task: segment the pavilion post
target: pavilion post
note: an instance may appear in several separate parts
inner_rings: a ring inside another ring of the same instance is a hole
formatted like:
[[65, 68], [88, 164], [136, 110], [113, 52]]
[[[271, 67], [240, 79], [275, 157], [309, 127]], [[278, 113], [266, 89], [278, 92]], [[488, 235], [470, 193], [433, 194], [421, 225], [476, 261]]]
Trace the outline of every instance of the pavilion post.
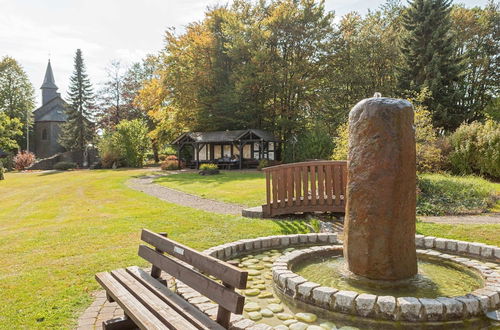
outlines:
[[239, 168], [241, 171], [242, 167], [243, 153], [243, 146], [240, 140], [239, 144], [238, 149], [239, 147]]

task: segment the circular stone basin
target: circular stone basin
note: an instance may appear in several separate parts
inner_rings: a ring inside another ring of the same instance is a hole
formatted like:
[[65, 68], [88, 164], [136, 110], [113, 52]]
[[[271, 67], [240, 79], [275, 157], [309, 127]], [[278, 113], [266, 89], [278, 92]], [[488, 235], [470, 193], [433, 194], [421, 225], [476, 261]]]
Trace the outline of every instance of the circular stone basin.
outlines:
[[404, 297], [409, 296], [419, 298], [435, 298], [445, 296], [458, 296], [468, 294], [484, 285], [482, 278], [474, 272], [453, 262], [442, 260], [436, 260], [426, 257], [419, 257], [418, 264], [419, 271], [417, 275], [396, 285], [388, 287], [377, 281], [372, 281], [358, 278], [348, 271], [346, 261], [342, 256], [312, 256], [293, 265], [291, 270], [309, 281], [317, 283], [323, 286], [332, 287], [339, 289], [384, 296]]

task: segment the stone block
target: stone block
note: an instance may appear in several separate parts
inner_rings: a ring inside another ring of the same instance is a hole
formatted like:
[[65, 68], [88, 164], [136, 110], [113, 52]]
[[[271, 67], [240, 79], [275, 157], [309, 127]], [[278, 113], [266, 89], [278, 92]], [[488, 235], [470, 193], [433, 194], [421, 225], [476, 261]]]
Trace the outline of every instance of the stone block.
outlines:
[[439, 297], [435, 299], [444, 305], [445, 311], [444, 315], [445, 319], [446, 320], [450, 320], [459, 319], [463, 317], [464, 310], [462, 302], [459, 301], [453, 298], [443, 297]]
[[500, 306], [500, 293], [496, 290], [493, 288], [487, 286], [487, 287], [482, 288], [475, 291], [471, 293], [474, 295], [480, 295], [485, 296], [487, 297], [489, 301], [489, 305], [491, 309], [495, 309]]
[[455, 240], [447, 240], [446, 245], [446, 250], [452, 252], [456, 252], [457, 250], [457, 241]]
[[290, 237], [288, 236], [282, 236], [280, 240], [280, 243], [281, 247], [285, 248], [289, 247], [290, 243]]
[[474, 292], [476, 293], [466, 295], [466, 297], [469, 297], [477, 299], [479, 303], [479, 308], [483, 313], [487, 313], [489, 311], [490, 307], [490, 302], [488, 297], [480, 293]]
[[309, 234], [308, 237], [308, 243], [314, 244], [317, 243], [318, 238], [317, 235], [318, 234]]
[[385, 319], [395, 320], [396, 316], [396, 298], [392, 296], [378, 296], [376, 303], [376, 306], [378, 317]]
[[329, 234], [328, 238], [328, 242], [331, 244], [336, 244], [340, 241], [338, 241], [338, 237], [337, 233], [333, 233]]
[[422, 306], [420, 302], [417, 298], [411, 297], [397, 297], [397, 302], [399, 313], [399, 318], [402, 320], [411, 321], [413, 322], [421, 320], [421, 314]]
[[462, 302], [465, 308], [464, 311], [464, 315], [469, 316], [477, 316], [480, 312], [480, 308], [478, 299], [475, 298], [470, 296], [462, 296], [454, 298], [461, 302]]
[[299, 234], [298, 237], [299, 243], [303, 244], [307, 244], [308, 242], [308, 235], [306, 234]]
[[334, 294], [339, 291], [338, 290], [334, 288], [330, 287], [317, 287], [313, 289], [312, 294], [313, 300], [319, 305], [326, 308], [333, 306], [334, 300]]
[[493, 255], [500, 263], [500, 247], [495, 247], [493, 250]]
[[424, 247], [428, 249], [431, 249], [435, 247], [435, 240], [436, 238], [431, 236], [427, 236], [425, 237], [424, 238]]
[[462, 241], [458, 241], [457, 244], [457, 252], [462, 253], [467, 253], [468, 251], [469, 243], [467, 242]]
[[442, 238], [436, 238], [435, 241], [435, 248], [439, 250], [445, 250], [446, 248], [446, 244], [447, 240]]
[[297, 235], [289, 235], [290, 240], [290, 244], [293, 245], [298, 244], [299, 242], [299, 235], [295, 234]]
[[286, 283], [289, 278], [297, 277], [298, 275], [289, 271], [291, 272], [285, 273], [283, 273], [279, 275], [277, 285], [278, 283], [278, 286], [285, 290], [286, 286]]
[[272, 246], [272, 242], [273, 238], [263, 238], [261, 241], [261, 248], [264, 249], [268, 249]]
[[481, 253], [481, 247], [484, 245], [480, 243], [470, 243], [468, 244], [469, 246], [468, 251], [470, 254], [477, 255], [479, 256]]
[[363, 293], [363, 294], [358, 295], [355, 300], [355, 307], [358, 315], [364, 316], [365, 317], [373, 315], [375, 312], [375, 308], [374, 308], [377, 300], [377, 296], [375, 295]]
[[417, 248], [424, 248], [424, 235], [415, 235], [415, 244]]
[[436, 299], [423, 298], [419, 298], [420, 302], [422, 305], [422, 311], [424, 315], [422, 316], [428, 321], [439, 321], [443, 320], [444, 311], [444, 307], [442, 303]]
[[493, 248], [495, 247], [486, 245], [481, 247], [481, 257], [486, 258], [492, 258], [493, 256]]
[[354, 302], [359, 293], [351, 291], [347, 291], [341, 290], [343, 291], [339, 291], [334, 294], [335, 301], [334, 302], [334, 307], [335, 311], [337, 311], [347, 313], [352, 313], [354, 309]]
[[312, 290], [315, 288], [320, 286], [319, 284], [312, 282], [305, 282], [300, 284], [299, 284], [297, 288], [297, 295], [301, 297], [306, 300], [307, 300], [310, 298]]
[[323, 243], [328, 243], [328, 238], [329, 234], [327, 233], [319, 233], [317, 236], [318, 242]]
[[286, 283], [286, 288], [294, 292], [297, 292], [297, 289], [298, 285], [307, 281], [306, 279], [300, 276], [295, 276], [297, 277], [291, 277], [287, 278]]

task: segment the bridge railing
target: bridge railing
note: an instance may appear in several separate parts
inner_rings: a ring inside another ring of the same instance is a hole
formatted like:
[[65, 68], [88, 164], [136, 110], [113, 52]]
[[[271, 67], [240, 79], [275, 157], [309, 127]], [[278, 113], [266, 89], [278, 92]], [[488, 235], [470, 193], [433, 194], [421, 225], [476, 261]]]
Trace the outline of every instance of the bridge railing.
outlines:
[[347, 161], [309, 161], [275, 166], [262, 169], [266, 175], [266, 204], [262, 206], [264, 216], [269, 217], [285, 214], [291, 214], [301, 212], [344, 212], [346, 199], [345, 196], [347, 180]]

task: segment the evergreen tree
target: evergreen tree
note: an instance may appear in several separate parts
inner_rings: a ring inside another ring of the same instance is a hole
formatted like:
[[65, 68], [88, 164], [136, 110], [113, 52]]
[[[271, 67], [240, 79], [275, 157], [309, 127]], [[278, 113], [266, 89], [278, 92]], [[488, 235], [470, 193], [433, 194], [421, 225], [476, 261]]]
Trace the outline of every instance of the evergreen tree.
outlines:
[[67, 149], [73, 151], [79, 150], [83, 152], [87, 144], [93, 141], [95, 131], [95, 127], [92, 121], [93, 100], [94, 98], [91, 84], [87, 75], [83, 59], [81, 50], [77, 49], [74, 59], [74, 71], [70, 79], [70, 83], [68, 95], [68, 105], [66, 112], [68, 119], [62, 126], [59, 142]]
[[426, 87], [432, 96], [423, 104], [432, 110], [434, 125], [449, 130], [456, 128], [466, 119], [465, 114], [457, 106], [457, 84], [463, 69], [459, 59], [455, 54], [454, 43], [450, 31], [451, 23], [450, 18], [451, 0], [414, 0], [410, 4], [403, 16], [403, 26], [405, 30], [401, 41], [401, 50], [403, 58], [403, 63], [400, 69], [399, 86], [403, 92], [415, 92], [419, 93]]

